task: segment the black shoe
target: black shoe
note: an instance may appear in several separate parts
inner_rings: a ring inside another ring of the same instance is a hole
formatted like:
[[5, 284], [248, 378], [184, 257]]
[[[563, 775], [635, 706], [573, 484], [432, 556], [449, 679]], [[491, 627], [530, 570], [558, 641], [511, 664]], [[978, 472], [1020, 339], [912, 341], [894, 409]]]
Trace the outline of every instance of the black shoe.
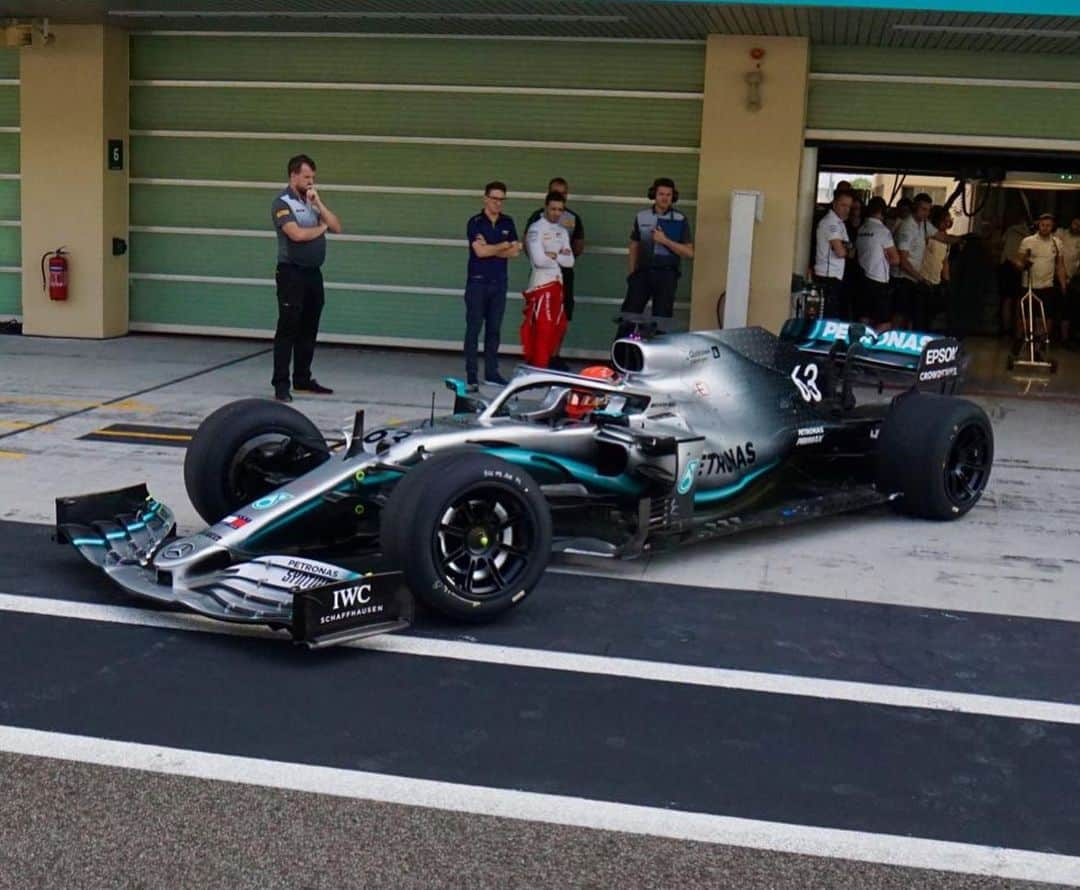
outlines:
[[478, 392], [479, 387], [477, 381], [472, 380], [467, 382], [466, 387], [466, 392], [473, 393]]
[[293, 400], [288, 387], [276, 387], [274, 398], [280, 402], [292, 402]]
[[557, 356], [550, 358], [548, 365], [549, 369], [561, 372], [570, 372], [571, 368], [564, 360]]
[[485, 375], [484, 384], [492, 385], [505, 386], [509, 381], [497, 373], [492, 375]]
[[302, 384], [294, 382], [293, 389], [297, 391], [319, 394], [333, 394], [333, 389], [323, 386], [317, 382], [316, 378], [311, 378], [307, 383]]

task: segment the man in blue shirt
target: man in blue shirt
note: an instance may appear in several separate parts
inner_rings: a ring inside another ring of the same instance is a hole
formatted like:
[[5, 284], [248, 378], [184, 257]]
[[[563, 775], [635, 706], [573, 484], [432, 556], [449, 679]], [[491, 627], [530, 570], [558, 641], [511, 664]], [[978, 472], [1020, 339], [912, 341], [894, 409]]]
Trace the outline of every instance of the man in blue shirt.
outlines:
[[331, 389], [320, 384], [311, 375], [311, 365], [324, 298], [323, 281], [320, 268], [326, 255], [326, 231], [341, 233], [341, 221], [322, 201], [315, 187], [315, 163], [309, 156], [301, 154], [289, 159], [287, 166], [288, 187], [272, 201], [271, 215], [278, 244], [276, 278], [279, 313], [274, 342], [274, 367], [272, 381], [277, 401], [292, 402], [290, 391], [290, 360], [293, 366], [292, 385], [295, 390], [323, 394], [333, 393]]
[[513, 219], [501, 212], [507, 190], [504, 182], [492, 181], [484, 187], [484, 210], [470, 218], [467, 224], [467, 237], [469, 244], [468, 277], [464, 296], [466, 309], [466, 329], [464, 342], [467, 382], [470, 389], [475, 390], [478, 385], [478, 342], [481, 326], [484, 330], [485, 383], [504, 386], [507, 381], [499, 374], [498, 355], [501, 327], [506, 305], [508, 281], [507, 260], [520, 254], [522, 248]]
[[[673, 315], [675, 294], [680, 274], [681, 258], [691, 259], [695, 253], [689, 220], [672, 205], [679, 199], [673, 180], [663, 177], [655, 180], [648, 193], [652, 206], [637, 213], [630, 236], [627, 292], [621, 308], [624, 313], [641, 314], [651, 299], [653, 317], [671, 319]], [[624, 322], [616, 336], [623, 336], [633, 328]]]

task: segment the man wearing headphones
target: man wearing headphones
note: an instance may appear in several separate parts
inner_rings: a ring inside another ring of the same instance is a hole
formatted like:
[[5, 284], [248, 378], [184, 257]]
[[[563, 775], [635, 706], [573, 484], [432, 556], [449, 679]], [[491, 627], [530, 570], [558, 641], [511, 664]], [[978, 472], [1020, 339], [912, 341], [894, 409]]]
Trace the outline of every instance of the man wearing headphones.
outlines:
[[[621, 309], [624, 313], [641, 314], [651, 299], [653, 317], [672, 319], [681, 260], [693, 258], [694, 248], [689, 222], [684, 215], [673, 206], [679, 197], [673, 179], [662, 177], [656, 179], [648, 192], [648, 196], [653, 202], [652, 206], [637, 213], [630, 236], [627, 290]], [[623, 336], [633, 327], [625, 322], [620, 327], [617, 336]]]

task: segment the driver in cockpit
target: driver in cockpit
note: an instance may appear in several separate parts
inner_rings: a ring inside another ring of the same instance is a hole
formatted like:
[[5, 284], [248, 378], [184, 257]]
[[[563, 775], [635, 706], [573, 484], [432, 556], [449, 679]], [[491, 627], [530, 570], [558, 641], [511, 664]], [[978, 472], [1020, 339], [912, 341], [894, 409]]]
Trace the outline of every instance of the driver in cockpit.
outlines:
[[[573, 387], [566, 405], [566, 413], [569, 418], [575, 420], [583, 419], [593, 412], [602, 410], [607, 406], [609, 397], [607, 393]], [[617, 377], [614, 371], [606, 366], [591, 366], [586, 368], [581, 372], [581, 376], [600, 380], [610, 383], [617, 383]]]

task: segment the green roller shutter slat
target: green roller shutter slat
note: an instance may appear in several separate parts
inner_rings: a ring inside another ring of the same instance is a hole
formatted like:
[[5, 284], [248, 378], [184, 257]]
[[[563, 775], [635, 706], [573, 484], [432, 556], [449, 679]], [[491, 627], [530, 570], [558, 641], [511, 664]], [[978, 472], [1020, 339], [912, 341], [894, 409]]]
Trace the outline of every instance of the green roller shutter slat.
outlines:
[[0, 317], [22, 314], [21, 301], [22, 276], [17, 273], [0, 273]]
[[959, 77], [1080, 82], [1080, 58], [1067, 54], [1039, 55], [1034, 54], [907, 49], [870, 47], [811, 45], [810, 71], [814, 73], [855, 73], [860, 74]]
[[0, 78], [7, 79], [18, 79], [20, 76], [20, 50], [17, 48], [5, 48], [0, 49]]
[[20, 139], [18, 133], [0, 133], [0, 173], [18, 173], [20, 168]]
[[132, 322], [181, 325], [204, 325], [214, 327], [235, 327], [252, 329], [273, 330], [276, 324], [277, 306], [273, 286], [248, 286], [143, 280], [133, 279], [130, 284], [130, 318]]
[[[453, 296], [329, 291], [320, 326], [321, 334], [405, 338], [438, 341], [454, 347], [460, 344], [464, 331], [464, 312], [462, 298]], [[276, 301], [271, 287], [210, 285], [136, 280], [131, 284], [131, 320], [136, 323], [182, 325], [273, 331], [276, 321]], [[613, 307], [586, 304], [578, 305], [565, 342], [568, 348], [604, 350], [614, 334]], [[512, 299], [508, 304], [502, 328], [503, 344], [518, 345], [521, 303]], [[686, 327], [688, 314], [684, 309], [676, 312], [675, 324]]]
[[[689, 199], [696, 198], [698, 155], [532, 148], [378, 143], [353, 143], [275, 140], [180, 138], [133, 136], [130, 145], [133, 177], [284, 181], [287, 158], [301, 152], [310, 154], [316, 162], [321, 180], [347, 184], [482, 190], [483, 184], [494, 177], [506, 181], [510, 189], [532, 190], [555, 174], [567, 178], [575, 190], [587, 194], [622, 195], [643, 194], [655, 176], [672, 176], [680, 186], [680, 194]], [[0, 133], [0, 165], [4, 157], [4, 144]], [[17, 166], [17, 141], [14, 155]]]
[[[21, 266], [21, 229], [17, 227], [6, 227], [0, 227], [0, 266]], [[0, 273], [1, 276], [9, 273]]]
[[292, 38], [135, 36], [131, 44], [131, 78], [136, 80], [165, 79], [387, 83], [481, 85], [488, 83], [494, 70], [502, 86], [702, 92], [705, 44], [577, 43], [555, 39], [534, 41], [377, 39], [305, 38], [302, 42]]
[[[325, 280], [334, 282], [459, 289], [464, 291], [468, 247], [462, 241], [461, 247], [330, 241], [324, 272]], [[276, 262], [276, 248], [273, 238], [161, 234], [132, 232], [130, 272], [272, 279]], [[627, 259], [622, 255], [590, 255], [583, 259], [575, 279], [575, 291], [582, 295], [620, 299], [624, 296]], [[522, 257], [510, 263], [510, 288], [517, 293], [524, 288], [529, 274], [529, 263]], [[688, 263], [680, 282], [680, 298], [686, 298], [689, 289], [690, 267]]]
[[1080, 138], [1080, 90], [1034, 90], [1021, 88], [885, 83], [832, 82], [810, 82], [807, 127], [818, 129], [857, 129], [877, 131], [939, 133], [1005, 137], [1073, 139]]
[[19, 85], [0, 85], [0, 126], [7, 127], [20, 127]]
[[17, 220], [21, 218], [21, 186], [19, 180], [0, 180], [0, 220]]
[[[701, 102], [648, 103], [640, 99], [584, 97], [558, 99], [557, 125], [552, 126], [552, 96], [340, 91], [137, 87], [132, 89], [131, 126], [135, 129], [167, 129], [248, 132], [325, 133], [636, 144], [645, 133], [655, 145], [696, 147], [700, 140]], [[0, 91], [0, 116], [5, 112]]]
[[[466, 220], [481, 209], [480, 190], [475, 197], [458, 196], [335, 192], [332, 188], [322, 187], [321, 193], [325, 201], [342, 219], [349, 234], [391, 234], [412, 237], [464, 239]], [[198, 227], [270, 230], [270, 203], [276, 192], [268, 189], [251, 189], [153, 185], [133, 185], [131, 193], [131, 225], [138, 226]], [[635, 213], [649, 204], [643, 193], [640, 205], [591, 202], [571, 202], [584, 219], [588, 246], [626, 247]], [[541, 205], [540, 199], [517, 199], [510, 198], [504, 210], [515, 219], [521, 235], [527, 218]], [[6, 207], [5, 196], [10, 193], [15, 196], [17, 217], [18, 183], [0, 182], [0, 208]], [[542, 192], [548, 183], [546, 178], [532, 184], [531, 192]], [[694, 226], [694, 207], [682, 207]], [[0, 209], [0, 219], [10, 217]]]

